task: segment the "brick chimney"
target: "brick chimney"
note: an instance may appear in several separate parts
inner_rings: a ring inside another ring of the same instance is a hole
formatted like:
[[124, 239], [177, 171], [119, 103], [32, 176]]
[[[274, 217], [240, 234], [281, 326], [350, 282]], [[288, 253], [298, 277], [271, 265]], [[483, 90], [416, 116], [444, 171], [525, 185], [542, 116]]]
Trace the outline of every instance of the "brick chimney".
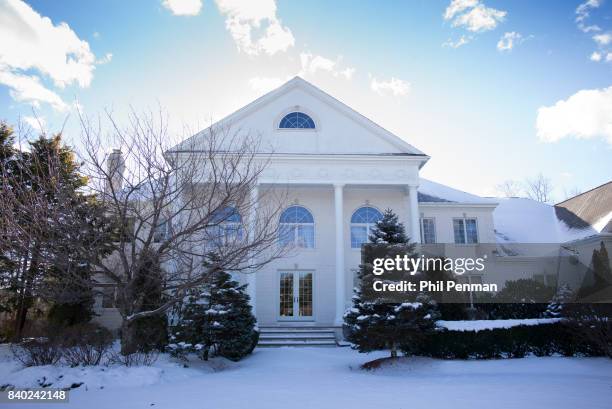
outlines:
[[122, 186], [123, 174], [125, 170], [125, 161], [122, 154], [121, 149], [113, 149], [111, 153], [108, 154], [107, 159], [107, 170], [109, 177], [106, 182], [106, 187], [107, 193], [111, 193], [111, 186], [115, 192], [121, 191]]

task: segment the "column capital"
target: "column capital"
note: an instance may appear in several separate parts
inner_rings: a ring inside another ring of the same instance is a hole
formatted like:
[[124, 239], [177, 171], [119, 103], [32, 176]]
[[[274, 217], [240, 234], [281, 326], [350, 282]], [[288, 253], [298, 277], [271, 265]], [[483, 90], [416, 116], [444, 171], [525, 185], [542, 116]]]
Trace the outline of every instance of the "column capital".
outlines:
[[333, 184], [334, 188], [338, 189], [339, 188], [343, 188], [345, 185], [345, 183], [339, 182], [334, 182]]

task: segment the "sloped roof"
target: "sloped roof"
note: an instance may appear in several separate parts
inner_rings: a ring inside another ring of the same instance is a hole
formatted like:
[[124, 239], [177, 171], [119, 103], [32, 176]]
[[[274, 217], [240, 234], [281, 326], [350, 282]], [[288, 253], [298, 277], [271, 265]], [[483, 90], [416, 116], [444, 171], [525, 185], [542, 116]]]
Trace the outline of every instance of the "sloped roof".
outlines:
[[418, 190], [418, 199], [419, 203], [441, 203], [474, 204], [495, 205], [498, 200], [479, 196], [455, 189], [445, 185], [428, 180], [421, 177]]
[[297, 76], [279, 87], [267, 93], [210, 126], [178, 144], [169, 150], [170, 152], [174, 151], [193, 150], [194, 146], [198, 145], [194, 142], [198, 136], [210, 130], [235, 122], [287, 92], [297, 87], [301, 89], [325, 103], [335, 108], [340, 112], [365, 127], [384, 140], [390, 143], [399, 149], [403, 154], [423, 156], [427, 159], [427, 155], [401, 138], [382, 127], [329, 94], [307, 81]]
[[555, 206], [525, 198], [498, 198], [499, 204], [493, 213], [495, 231], [498, 242], [503, 243], [562, 243], [595, 235], [597, 231], [590, 226], [580, 227], [571, 226], [558, 218]]
[[582, 228], [591, 227], [599, 232], [606, 231], [612, 231], [612, 180], [602, 185], [556, 204], [555, 209], [557, 217], [570, 227], [575, 228]]

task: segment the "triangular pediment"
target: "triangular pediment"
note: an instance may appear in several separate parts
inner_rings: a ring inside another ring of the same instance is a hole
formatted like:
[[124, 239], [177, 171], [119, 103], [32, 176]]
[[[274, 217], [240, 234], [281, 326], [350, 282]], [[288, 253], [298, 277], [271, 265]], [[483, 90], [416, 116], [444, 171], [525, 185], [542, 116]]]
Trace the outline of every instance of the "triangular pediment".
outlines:
[[[295, 77], [286, 83], [212, 125], [213, 129], [229, 129], [261, 136], [262, 140], [261, 146], [280, 154], [357, 154], [380, 155], [406, 155], [423, 156], [425, 162], [427, 157], [424, 153], [315, 86], [299, 77]], [[304, 112], [315, 121], [315, 129], [279, 129], [279, 124], [284, 115], [294, 111]], [[185, 150], [198, 145], [197, 139], [206, 133], [208, 129], [195, 135], [176, 146], [172, 150]]]

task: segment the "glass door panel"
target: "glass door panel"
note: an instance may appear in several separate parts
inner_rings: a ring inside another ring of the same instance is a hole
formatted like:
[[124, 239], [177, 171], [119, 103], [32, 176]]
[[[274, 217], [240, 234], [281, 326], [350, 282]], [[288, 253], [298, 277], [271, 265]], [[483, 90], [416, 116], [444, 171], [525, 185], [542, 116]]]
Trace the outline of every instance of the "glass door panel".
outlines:
[[297, 302], [298, 302], [298, 306], [297, 310], [300, 317], [312, 317], [313, 313], [313, 274], [310, 272], [299, 272], [299, 282]]
[[280, 299], [279, 312], [280, 316], [284, 318], [293, 317], [294, 313], [294, 284], [293, 273], [280, 273]]

